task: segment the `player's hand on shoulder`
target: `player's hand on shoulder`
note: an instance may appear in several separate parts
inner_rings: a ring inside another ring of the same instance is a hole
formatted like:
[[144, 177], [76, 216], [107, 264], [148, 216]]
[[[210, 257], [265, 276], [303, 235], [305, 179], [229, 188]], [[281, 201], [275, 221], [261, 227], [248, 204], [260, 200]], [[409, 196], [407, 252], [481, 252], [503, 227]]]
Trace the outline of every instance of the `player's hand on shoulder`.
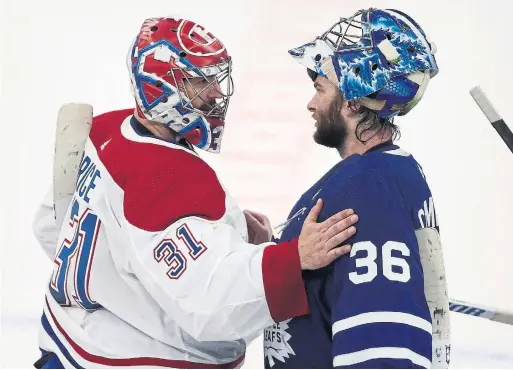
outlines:
[[351, 245], [347, 245], [340, 246], [356, 232], [354, 224], [358, 221], [358, 217], [352, 209], [346, 209], [332, 216], [323, 222], [317, 223], [317, 219], [322, 209], [322, 201], [320, 198], [316, 204], [310, 211], [305, 220], [298, 242], [299, 255], [301, 263], [302, 270], [315, 270], [327, 266], [337, 258], [348, 253], [351, 249]]
[[269, 219], [264, 215], [257, 212], [252, 211], [248, 210], [243, 211], [246, 220], [248, 231], [248, 242], [254, 244], [260, 244], [271, 241], [272, 236], [272, 228], [270, 224]]

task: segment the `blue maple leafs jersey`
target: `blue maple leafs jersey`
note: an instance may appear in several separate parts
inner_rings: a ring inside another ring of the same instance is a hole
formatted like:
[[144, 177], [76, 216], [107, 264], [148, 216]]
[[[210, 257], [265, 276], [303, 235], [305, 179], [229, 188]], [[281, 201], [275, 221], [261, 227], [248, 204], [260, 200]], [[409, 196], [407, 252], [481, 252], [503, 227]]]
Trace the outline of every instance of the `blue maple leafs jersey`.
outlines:
[[282, 233], [281, 240], [290, 240], [299, 236], [304, 219], [319, 197], [325, 202], [318, 221], [323, 220], [345, 208], [353, 208], [359, 216], [356, 234], [347, 241], [353, 246], [350, 255], [343, 256], [326, 268], [315, 271], [304, 271], [303, 276], [310, 308], [310, 314], [279, 323], [264, 331], [265, 368], [431, 368], [432, 346], [432, 328], [429, 310], [424, 293], [424, 280], [415, 230], [427, 227], [438, 228], [431, 193], [421, 168], [412, 156], [390, 142], [379, 145], [363, 155], [353, 155], [340, 162], [304, 194], [290, 212], [289, 223]]

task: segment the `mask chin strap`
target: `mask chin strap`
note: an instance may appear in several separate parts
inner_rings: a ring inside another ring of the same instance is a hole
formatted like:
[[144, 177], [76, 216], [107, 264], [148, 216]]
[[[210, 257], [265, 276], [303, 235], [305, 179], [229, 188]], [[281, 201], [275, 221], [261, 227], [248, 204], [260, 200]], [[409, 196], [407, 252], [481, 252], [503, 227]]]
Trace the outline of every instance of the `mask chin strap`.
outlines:
[[321, 67], [325, 77], [337, 86], [337, 89], [339, 86], [339, 82], [337, 74], [334, 67], [333, 62], [332, 56], [327, 56], [322, 62], [322, 67]]
[[[414, 108], [422, 98], [426, 90], [431, 77], [430, 74], [430, 70], [424, 71], [417, 71], [409, 74], [406, 78], [411, 81], [419, 85], [419, 87], [416, 94], [408, 104], [394, 104], [391, 109], [400, 111], [399, 115], [401, 116], [407, 114], [410, 110]], [[360, 104], [372, 110], [381, 111], [385, 107], [386, 101], [373, 99], [369, 97], [361, 97], [359, 100]]]
[[[430, 70], [424, 71], [418, 71], [411, 73], [407, 76], [407, 79], [419, 85], [417, 92], [413, 99], [402, 109], [399, 115], [403, 115], [407, 114], [410, 110], [416, 106], [423, 96], [426, 90], [431, 77], [430, 74]], [[395, 109], [393, 105], [391, 109]]]
[[375, 111], [380, 111], [385, 107], [386, 101], [382, 100], [378, 100], [367, 97], [362, 97], [358, 99], [358, 102], [363, 106]]

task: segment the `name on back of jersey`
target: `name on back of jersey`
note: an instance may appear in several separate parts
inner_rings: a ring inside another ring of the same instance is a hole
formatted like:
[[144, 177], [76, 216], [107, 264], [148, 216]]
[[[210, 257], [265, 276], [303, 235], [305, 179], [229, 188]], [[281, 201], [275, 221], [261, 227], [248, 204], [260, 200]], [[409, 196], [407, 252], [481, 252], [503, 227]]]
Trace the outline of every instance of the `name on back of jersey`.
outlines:
[[96, 188], [97, 182], [100, 177], [101, 179], [101, 174], [99, 170], [96, 165], [88, 155], [84, 155], [79, 167], [76, 186], [76, 195], [89, 204], [90, 196], [90, 192]]
[[429, 197], [430, 198], [423, 202], [423, 208], [419, 209], [417, 213], [420, 224], [422, 228], [434, 228], [439, 226], [438, 221], [435, 210], [433, 198]]

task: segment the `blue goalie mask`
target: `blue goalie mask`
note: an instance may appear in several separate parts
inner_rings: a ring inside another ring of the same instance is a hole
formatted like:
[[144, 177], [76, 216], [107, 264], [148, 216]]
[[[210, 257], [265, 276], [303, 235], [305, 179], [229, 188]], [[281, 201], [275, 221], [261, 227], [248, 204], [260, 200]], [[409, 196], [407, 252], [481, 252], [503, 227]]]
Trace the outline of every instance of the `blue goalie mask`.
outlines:
[[375, 111], [381, 118], [390, 118], [408, 113], [421, 99], [430, 79], [438, 73], [438, 67], [434, 56], [436, 48], [416, 22], [407, 15], [399, 11], [389, 9], [383, 10], [371, 8], [359, 11], [349, 18], [342, 18], [314, 41], [288, 51], [291, 55], [307, 68], [311, 77], [315, 79], [317, 75], [321, 75], [337, 85], [346, 100], [359, 99], [359, 103]]

